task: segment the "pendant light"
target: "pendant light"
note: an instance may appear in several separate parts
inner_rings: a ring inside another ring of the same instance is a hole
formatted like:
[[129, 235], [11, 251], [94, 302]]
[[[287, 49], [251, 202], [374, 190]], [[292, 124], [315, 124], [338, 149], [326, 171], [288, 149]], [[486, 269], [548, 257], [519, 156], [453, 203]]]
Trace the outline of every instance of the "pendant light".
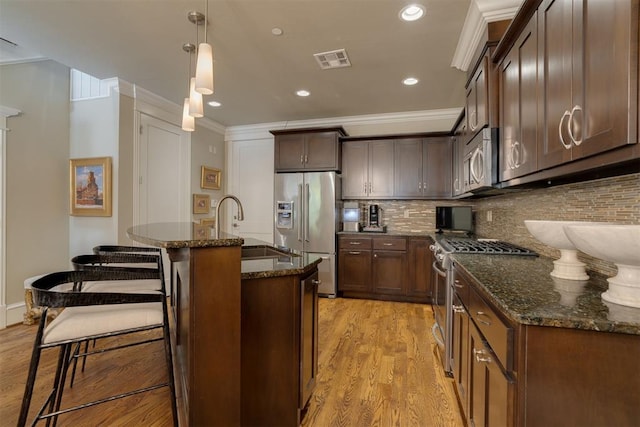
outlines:
[[[195, 90], [195, 78], [190, 74], [189, 105], [189, 115], [195, 118], [199, 118], [203, 117], [204, 113], [203, 100], [203, 95]], [[189, 52], [189, 56], [190, 66], [191, 68], [191, 62], [192, 54], [195, 50], [195, 46], [197, 46], [198, 40], [198, 34], [197, 23], [196, 25], [196, 45], [188, 44], [188, 51], [183, 45], [183, 49]]]
[[[182, 128], [185, 131], [191, 132], [195, 130], [195, 118], [189, 114], [189, 107], [190, 101], [189, 97], [185, 97], [183, 105]], [[192, 44], [187, 43], [183, 45], [183, 50], [189, 53], [188, 81], [187, 90], [190, 91], [191, 81], [191, 53], [196, 47]]]
[[214, 93], [213, 74], [213, 50], [211, 45], [207, 43], [207, 30], [208, 8], [208, 0], [205, 0], [204, 31], [204, 43], [200, 43], [198, 47], [196, 68], [195, 81], [195, 91], [196, 91], [204, 95], [210, 95]]

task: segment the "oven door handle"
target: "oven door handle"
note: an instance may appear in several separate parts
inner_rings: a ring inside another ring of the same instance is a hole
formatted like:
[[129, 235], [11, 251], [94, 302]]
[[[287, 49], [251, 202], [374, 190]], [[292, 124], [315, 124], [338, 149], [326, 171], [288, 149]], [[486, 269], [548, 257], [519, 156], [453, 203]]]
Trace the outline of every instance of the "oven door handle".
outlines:
[[447, 276], [446, 272], [445, 272], [439, 268], [438, 267], [436, 262], [434, 261], [432, 265], [434, 269], [437, 273], [439, 275], [442, 277], [446, 278]]
[[440, 334], [440, 330], [437, 323], [432, 326], [432, 335], [434, 339], [439, 347], [444, 347], [444, 343], [443, 339], [439, 336]]

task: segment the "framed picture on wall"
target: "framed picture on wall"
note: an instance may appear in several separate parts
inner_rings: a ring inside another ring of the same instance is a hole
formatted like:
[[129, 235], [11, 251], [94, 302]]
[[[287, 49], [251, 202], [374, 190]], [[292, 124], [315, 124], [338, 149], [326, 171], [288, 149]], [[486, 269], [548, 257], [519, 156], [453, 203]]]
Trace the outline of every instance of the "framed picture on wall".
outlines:
[[208, 214], [209, 212], [210, 200], [210, 196], [207, 194], [193, 194], [193, 214]]
[[88, 158], [70, 159], [70, 214], [73, 216], [112, 216], [111, 173], [111, 157], [100, 157], [98, 158]]
[[221, 170], [205, 166], [201, 166], [201, 188], [206, 189], [217, 190], [221, 188]]

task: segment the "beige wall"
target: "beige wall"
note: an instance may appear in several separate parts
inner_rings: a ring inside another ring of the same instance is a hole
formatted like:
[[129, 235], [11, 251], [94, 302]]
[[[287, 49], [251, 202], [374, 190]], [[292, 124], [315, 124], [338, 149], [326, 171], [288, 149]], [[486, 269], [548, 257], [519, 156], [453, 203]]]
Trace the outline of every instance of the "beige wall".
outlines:
[[8, 305], [24, 302], [23, 282], [25, 278], [53, 270], [69, 268], [69, 212], [69, 69], [53, 61], [40, 61], [0, 66], [0, 105], [22, 110], [22, 115], [8, 118], [7, 123], [11, 130], [7, 133], [6, 188], [7, 252], [6, 272], [7, 288], [6, 300]]
[[117, 180], [118, 185], [117, 190], [118, 198], [117, 211], [114, 206], [114, 215], [117, 215], [118, 220], [117, 227], [117, 244], [130, 245], [131, 241], [126, 234], [126, 230], [133, 225], [133, 196], [134, 180], [133, 176], [134, 166], [133, 161], [134, 131], [134, 98], [120, 94], [119, 96], [118, 135], [118, 157]]

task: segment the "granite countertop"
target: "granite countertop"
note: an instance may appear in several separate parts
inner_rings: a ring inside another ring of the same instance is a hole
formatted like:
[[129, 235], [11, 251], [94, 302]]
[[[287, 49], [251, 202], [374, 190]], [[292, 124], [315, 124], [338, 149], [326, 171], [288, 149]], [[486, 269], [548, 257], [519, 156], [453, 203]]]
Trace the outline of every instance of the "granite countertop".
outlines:
[[257, 239], [249, 238], [245, 238], [243, 248], [270, 248], [278, 250], [282, 252], [282, 256], [272, 258], [254, 259], [245, 259], [241, 260], [241, 279], [256, 279], [304, 274], [310, 271], [322, 261], [322, 256], [300, 251], [296, 251], [286, 248], [278, 248], [271, 244]]
[[605, 277], [589, 271], [590, 280], [584, 281], [564, 280], [552, 277], [549, 273], [553, 270], [553, 260], [547, 257], [458, 254], [453, 253], [453, 259], [457, 265], [474, 278], [494, 305], [499, 308], [513, 321], [521, 324], [591, 330], [640, 335], [640, 308], [631, 308], [602, 301], [600, 294], [607, 290], [608, 284]]
[[222, 232], [217, 236], [215, 230], [211, 227], [189, 222], [172, 222], [170, 223], [157, 223], [147, 224], [130, 227], [127, 231], [127, 236], [133, 240], [148, 245], [170, 249], [193, 247], [205, 247], [238, 246], [242, 245], [244, 239], [234, 235]]
[[414, 231], [398, 231], [376, 232], [364, 232], [346, 231], [337, 232], [338, 235], [365, 236], [378, 236], [383, 237], [387, 236], [394, 237], [430, 237], [435, 240], [436, 233], [434, 232]]

